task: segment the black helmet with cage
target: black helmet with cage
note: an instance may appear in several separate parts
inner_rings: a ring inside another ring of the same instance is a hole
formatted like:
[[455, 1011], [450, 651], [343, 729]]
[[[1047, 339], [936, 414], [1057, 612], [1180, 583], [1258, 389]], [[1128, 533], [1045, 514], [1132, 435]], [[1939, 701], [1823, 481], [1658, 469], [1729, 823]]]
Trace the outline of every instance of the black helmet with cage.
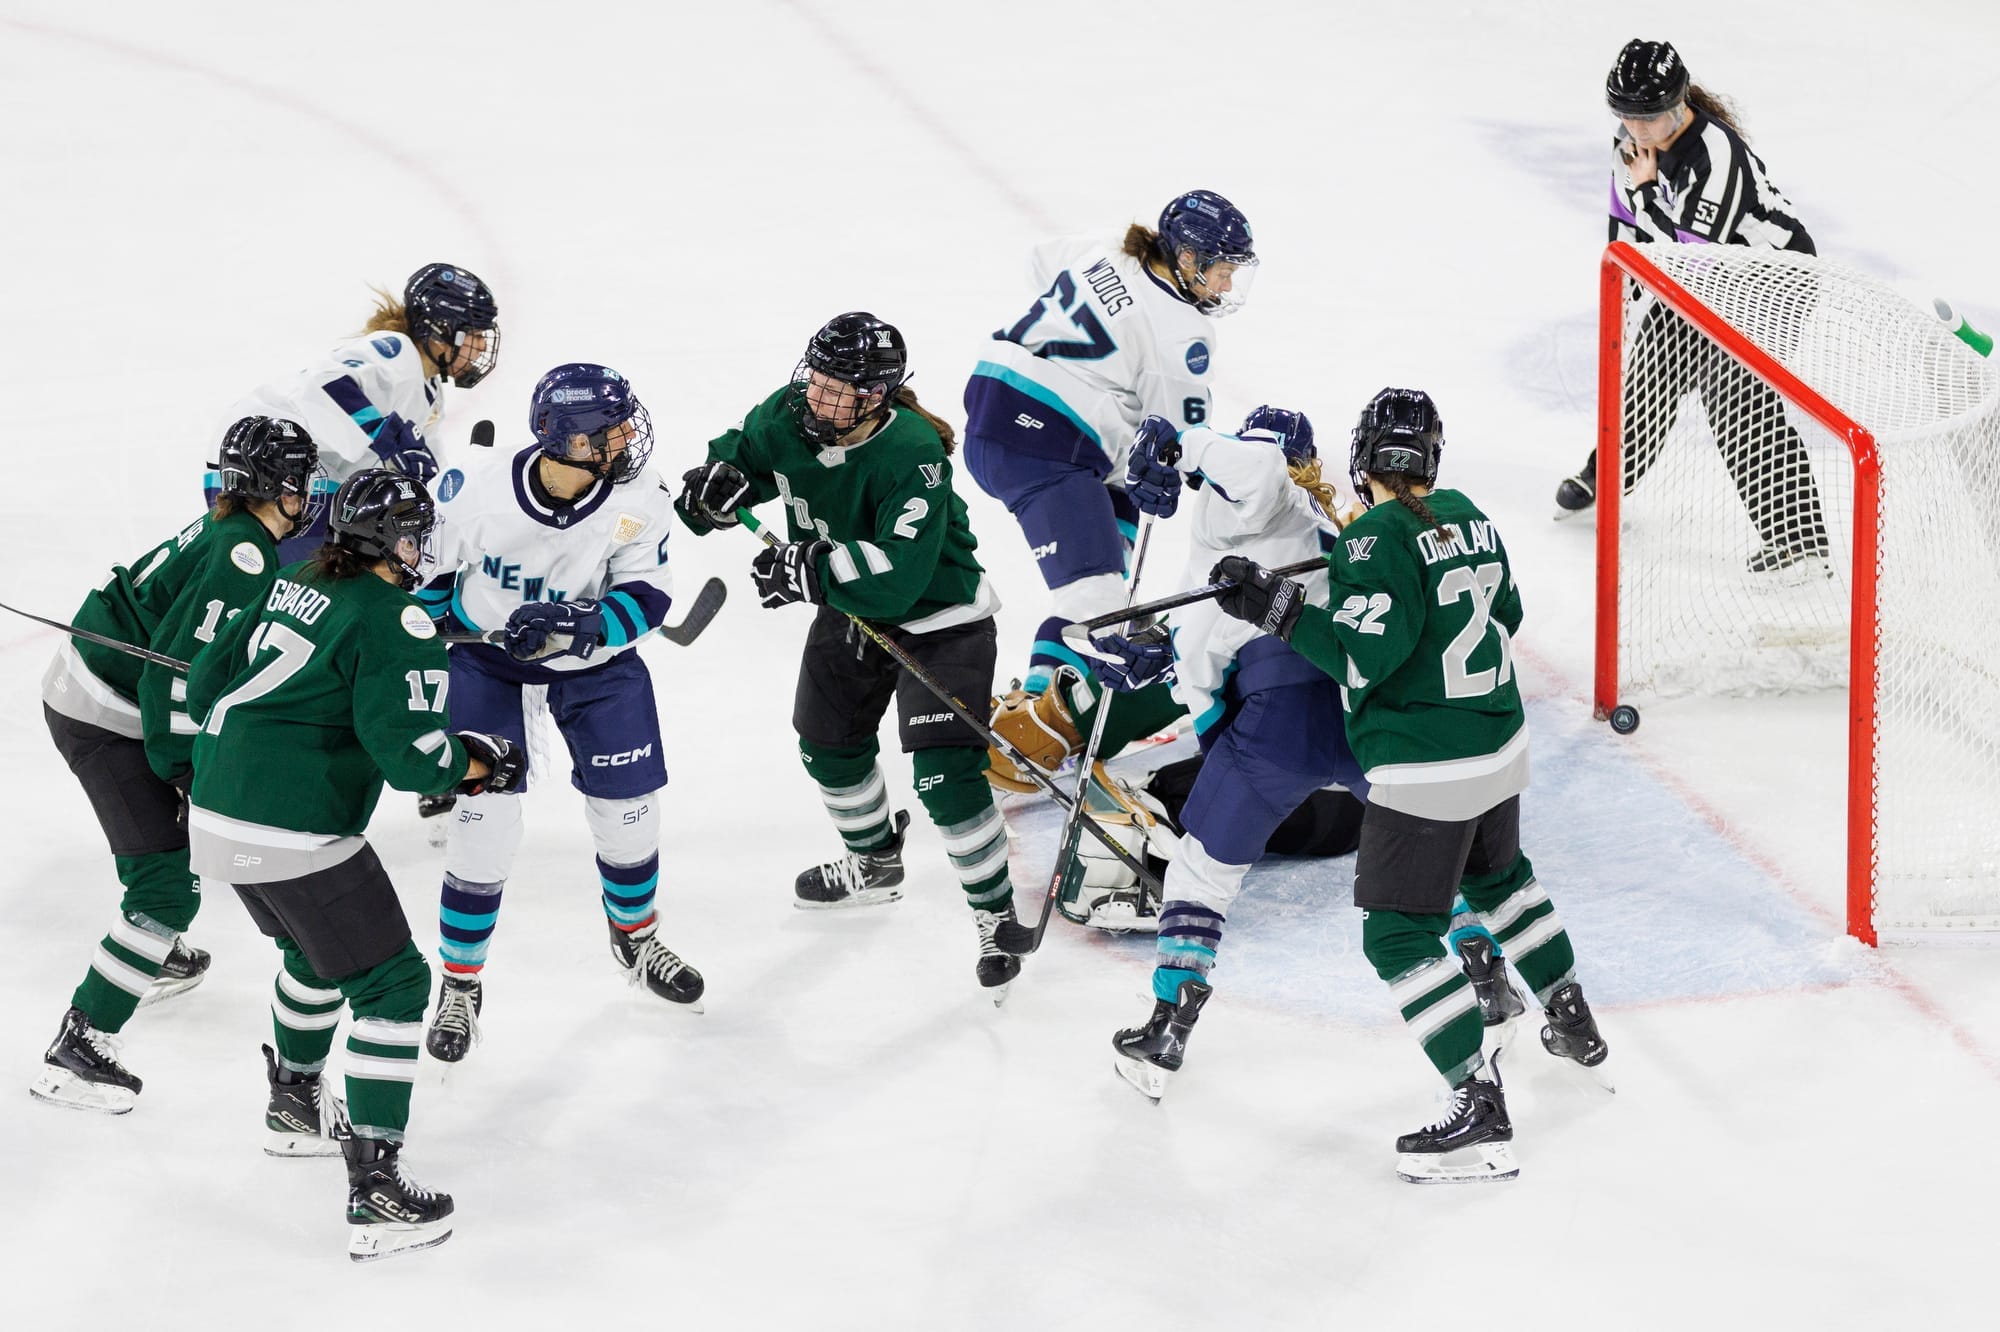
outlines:
[[[814, 334], [794, 372], [786, 403], [803, 433], [815, 443], [830, 443], [887, 414], [897, 389], [909, 378], [907, 349], [899, 329], [867, 312], [857, 311], [837, 315]], [[815, 374], [853, 387], [858, 398], [854, 415], [823, 416], [814, 410], [811, 389]]]

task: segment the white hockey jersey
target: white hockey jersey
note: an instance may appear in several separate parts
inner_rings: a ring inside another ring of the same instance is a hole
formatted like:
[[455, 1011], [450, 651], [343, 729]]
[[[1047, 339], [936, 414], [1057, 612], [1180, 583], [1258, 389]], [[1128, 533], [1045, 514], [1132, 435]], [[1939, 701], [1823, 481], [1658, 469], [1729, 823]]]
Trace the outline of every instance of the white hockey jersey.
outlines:
[[1147, 415], [1160, 415], [1181, 428], [1204, 425], [1212, 411], [1211, 371], [1215, 341], [1214, 323], [1123, 250], [1121, 241], [1074, 237], [1047, 242], [1030, 252], [1031, 275], [1044, 292], [1017, 323], [1000, 330], [973, 374], [998, 379], [1066, 416], [1103, 451], [1111, 466], [1109, 476], [1121, 484], [1133, 434]]
[[[1203, 585], [1215, 563], [1226, 555], [1242, 555], [1269, 569], [1321, 556], [1320, 532], [1336, 530], [1309, 493], [1291, 481], [1277, 437], [1256, 430], [1240, 437], [1200, 428], [1182, 432], [1179, 472], [1203, 478], [1200, 487], [1184, 493], [1182, 505], [1192, 510], [1191, 542], [1184, 582], [1188, 586]], [[1224, 690], [1240, 649], [1263, 631], [1223, 613], [1212, 599], [1173, 610], [1168, 618], [1177, 663], [1175, 697], [1188, 708], [1198, 734], [1212, 726], [1224, 713]], [[1328, 575], [1323, 569], [1295, 579], [1304, 585], [1311, 605], [1328, 605]]]
[[[356, 472], [382, 464], [370, 445], [384, 418], [395, 412], [423, 437], [442, 416], [444, 379], [439, 374], [427, 377], [414, 341], [402, 333], [382, 332], [345, 340], [295, 374], [265, 383], [236, 402], [216, 428], [211, 441], [220, 441], [232, 423], [248, 415], [280, 417], [302, 424], [318, 446], [322, 465], [334, 487]], [[219, 477], [211, 468], [205, 480], [210, 490], [219, 487]], [[216, 443], [210, 441], [208, 459], [213, 460]]]
[[440, 521], [435, 533], [434, 562], [418, 595], [435, 618], [449, 611], [471, 631], [502, 628], [513, 611], [526, 602], [595, 598], [602, 601], [606, 642], [587, 659], [564, 655], [539, 659], [536, 664], [557, 671], [582, 670], [605, 663], [610, 654], [626, 650], [665, 620], [671, 593], [667, 542], [672, 518], [671, 493], [650, 467], [620, 486], [601, 480], [566, 506], [553, 504], [532, 473], [541, 452], [533, 445], [514, 454], [488, 454], [469, 467], [449, 469], [437, 479]]

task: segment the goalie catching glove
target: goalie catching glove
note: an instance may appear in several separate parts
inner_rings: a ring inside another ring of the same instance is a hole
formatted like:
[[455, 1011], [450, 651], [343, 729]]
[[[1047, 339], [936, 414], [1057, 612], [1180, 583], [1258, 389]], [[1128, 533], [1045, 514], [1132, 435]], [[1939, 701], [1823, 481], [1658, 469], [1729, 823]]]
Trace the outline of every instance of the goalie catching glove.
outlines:
[[467, 776], [455, 789], [458, 794], [469, 796], [483, 794], [509, 794], [518, 790], [524, 778], [527, 765], [527, 756], [524, 750], [502, 736], [468, 731], [456, 732], [457, 737], [470, 756], [487, 766], [488, 772], [482, 777]]
[[[1005, 696], [993, 698], [989, 728], [1043, 772], [1053, 774], [1068, 758], [1082, 750], [1084, 739], [1074, 717], [1089, 706], [1093, 697], [1072, 667], [1059, 667], [1045, 692], [1033, 695], [1016, 685]], [[1041, 789], [1011, 753], [997, 745], [989, 748], [988, 782], [997, 789], [1015, 793], [1034, 793]]]
[[600, 601], [589, 598], [553, 602], [527, 602], [510, 613], [504, 631], [504, 649], [516, 660], [524, 662], [566, 653], [585, 660], [605, 641], [604, 620]]

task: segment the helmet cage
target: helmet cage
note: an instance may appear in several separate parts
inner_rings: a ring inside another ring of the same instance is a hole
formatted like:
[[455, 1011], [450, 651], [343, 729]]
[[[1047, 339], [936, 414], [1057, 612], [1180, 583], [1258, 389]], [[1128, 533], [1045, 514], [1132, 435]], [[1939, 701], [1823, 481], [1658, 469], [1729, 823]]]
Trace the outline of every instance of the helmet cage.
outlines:
[[[452, 350], [438, 366], [439, 373], [456, 386], [468, 389], [482, 380], [497, 366], [500, 341], [496, 303], [489, 288], [475, 275], [465, 269], [445, 264], [428, 264], [412, 275], [406, 285], [404, 295], [405, 318], [410, 331], [428, 355], [434, 342]], [[476, 333], [484, 336], [483, 345], [464, 368], [452, 368]]]
[[[281, 516], [290, 524], [288, 535], [307, 530], [325, 507], [327, 495], [326, 475], [315, 443], [303, 427], [286, 419], [255, 416], [238, 419], [227, 431], [212, 467], [218, 472], [220, 492], [254, 501], [277, 502]], [[284, 512], [282, 501], [291, 495], [301, 499], [298, 515]]]

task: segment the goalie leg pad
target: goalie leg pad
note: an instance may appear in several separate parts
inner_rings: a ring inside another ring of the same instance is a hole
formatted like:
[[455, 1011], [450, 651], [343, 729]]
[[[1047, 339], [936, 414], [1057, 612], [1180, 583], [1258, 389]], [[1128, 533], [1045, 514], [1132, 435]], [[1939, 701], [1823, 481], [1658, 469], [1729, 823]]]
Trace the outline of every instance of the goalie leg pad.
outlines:
[[[1070, 757], [1082, 750], [1084, 739], [1076, 719], [1095, 700], [1088, 686], [1074, 669], [1059, 670], [1047, 689], [1036, 695], [1018, 687], [994, 700], [989, 727], [1044, 772], [1053, 773]], [[987, 780], [998, 789], [1022, 793], [1040, 790], [1012, 756], [997, 746], [989, 749]]]

